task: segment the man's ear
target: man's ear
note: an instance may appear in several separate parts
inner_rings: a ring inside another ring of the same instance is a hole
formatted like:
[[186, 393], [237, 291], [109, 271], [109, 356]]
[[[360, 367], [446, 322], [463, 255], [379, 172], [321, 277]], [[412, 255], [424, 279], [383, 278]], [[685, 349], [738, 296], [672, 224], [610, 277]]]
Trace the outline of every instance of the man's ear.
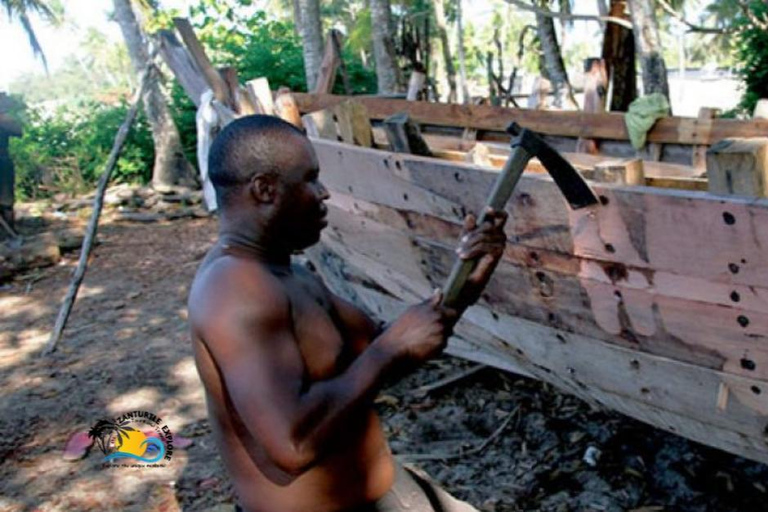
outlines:
[[277, 180], [275, 175], [265, 173], [254, 176], [251, 182], [251, 193], [255, 200], [260, 203], [274, 203], [277, 191]]

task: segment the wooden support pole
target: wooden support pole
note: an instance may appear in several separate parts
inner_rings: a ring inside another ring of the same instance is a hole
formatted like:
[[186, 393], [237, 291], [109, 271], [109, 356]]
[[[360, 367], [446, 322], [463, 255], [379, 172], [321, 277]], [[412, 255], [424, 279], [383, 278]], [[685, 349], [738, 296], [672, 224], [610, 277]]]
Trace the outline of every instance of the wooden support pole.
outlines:
[[103, 172], [98, 182], [93, 209], [86, 231], [81, 250], [79, 261], [66, 295], [58, 314], [52, 333], [43, 351], [43, 355], [49, 354], [54, 351], [64, 329], [86, 271], [89, 255], [97, 233], [98, 223], [104, 201], [105, 191], [121, 150], [128, 136], [132, 124], [136, 117], [143, 93], [146, 87], [151, 69], [154, 65], [154, 55], [152, 55], [149, 64], [144, 71], [139, 81], [139, 86], [135, 93], [125, 118], [117, 133]]
[[229, 89], [225, 81], [214, 67], [206, 54], [193, 29], [188, 19], [184, 18], [174, 18], [174, 23], [186, 46], [192, 59], [205, 78], [207, 83], [214, 93], [215, 98], [223, 104], [232, 107], [232, 98], [229, 92]]
[[730, 194], [764, 198], [767, 194], [766, 185], [768, 181], [768, 138], [759, 138], [735, 139], [725, 139], [710, 147], [707, 153], [707, 172], [709, 183], [709, 191], [716, 194]]
[[426, 156], [433, 156], [431, 151], [421, 135], [420, 127], [410, 119], [407, 112], [400, 112], [391, 116], [384, 120], [383, 126], [393, 152], [405, 153]]

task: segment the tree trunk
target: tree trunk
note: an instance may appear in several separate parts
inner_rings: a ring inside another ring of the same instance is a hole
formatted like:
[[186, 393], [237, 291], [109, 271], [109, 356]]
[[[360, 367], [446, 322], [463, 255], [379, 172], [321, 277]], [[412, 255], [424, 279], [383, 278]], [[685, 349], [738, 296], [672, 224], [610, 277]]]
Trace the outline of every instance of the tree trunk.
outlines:
[[[184, 154], [179, 133], [171, 115], [169, 107], [161, 89], [159, 72], [153, 68], [148, 79], [148, 83], [142, 98], [145, 112], [152, 131], [155, 153], [155, 158], [152, 179], [153, 186], [159, 190], [167, 189], [176, 185], [191, 186], [195, 184], [195, 171]], [[134, 69], [138, 74], [146, 69], [149, 57], [145, 40], [135, 14], [131, 6], [131, 0], [114, 0], [115, 18], [123, 34]]]
[[449, 89], [448, 102], [451, 103], [455, 102], [457, 94], [456, 89], [456, 74], [452, 59], [448, 36], [446, 19], [444, 5], [444, 0], [433, 0], [435, 15], [436, 26], [441, 43], [443, 56]]
[[[614, 23], [607, 23], [605, 29], [602, 56], [606, 64], [606, 72], [609, 78], [609, 87], [612, 91], [608, 111], [626, 112], [631, 102], [637, 98], [637, 81], [635, 63], [635, 44], [632, 31], [627, 28]], [[626, 0], [611, 0], [610, 16], [629, 20], [629, 16], [626, 12]]]
[[554, 106], [558, 108], [563, 108], [567, 106], [574, 109], [578, 109], [563, 61], [559, 44], [556, 35], [554, 22], [552, 17], [545, 16], [541, 14], [536, 14], [537, 29], [542, 51], [544, 64], [546, 68], [546, 77], [550, 80], [554, 94]]
[[[465, 61], [465, 54], [463, 40], [464, 35], [462, 19], [462, 0], [457, 0], [457, 29], [458, 51], [460, 74], [460, 82], [463, 98], [463, 103], [468, 104], [472, 102], [468, 91], [466, 70]], [[503, 71], [501, 73], [503, 76]]]
[[371, 0], [371, 15], [373, 43], [379, 94], [390, 94], [398, 92], [400, 79], [396, 58], [390, 4], [390, 0]]
[[323, 56], [323, 39], [320, 15], [320, 7], [319, 0], [297, 0], [295, 5], [299, 8], [294, 10], [295, 22], [299, 29], [303, 45], [303, 53], [307, 86], [307, 90], [310, 92], [314, 90]]
[[645, 95], [653, 93], [661, 93], [669, 99], [669, 90], [666, 66], [663, 58], [657, 20], [651, 0], [628, 0], [633, 27], [636, 48], [639, 54], [642, 73], [643, 91]]

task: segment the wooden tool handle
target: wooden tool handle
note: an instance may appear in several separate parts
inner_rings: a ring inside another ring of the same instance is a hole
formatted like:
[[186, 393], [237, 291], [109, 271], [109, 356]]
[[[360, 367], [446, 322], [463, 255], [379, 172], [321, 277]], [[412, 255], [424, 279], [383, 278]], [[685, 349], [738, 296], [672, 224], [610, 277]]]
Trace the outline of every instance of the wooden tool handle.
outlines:
[[[533, 156], [523, 148], [516, 145], [505, 163], [486, 202], [486, 206], [478, 217], [478, 226], [488, 219], [486, 212], [488, 206], [494, 210], [500, 210], [505, 206], [525, 169], [528, 162]], [[458, 257], [443, 288], [443, 295], [442, 304], [447, 307], [453, 307], [457, 305], [457, 301], [470, 275], [477, 264], [477, 260], [463, 260]]]

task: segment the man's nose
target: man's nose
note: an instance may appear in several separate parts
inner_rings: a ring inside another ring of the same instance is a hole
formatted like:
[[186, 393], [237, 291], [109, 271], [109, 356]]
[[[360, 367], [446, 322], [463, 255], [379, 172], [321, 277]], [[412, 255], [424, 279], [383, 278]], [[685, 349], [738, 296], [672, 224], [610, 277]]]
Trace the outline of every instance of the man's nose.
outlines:
[[319, 184], [319, 196], [320, 200], [326, 200], [330, 198], [330, 195], [328, 190], [322, 182], [318, 182]]

